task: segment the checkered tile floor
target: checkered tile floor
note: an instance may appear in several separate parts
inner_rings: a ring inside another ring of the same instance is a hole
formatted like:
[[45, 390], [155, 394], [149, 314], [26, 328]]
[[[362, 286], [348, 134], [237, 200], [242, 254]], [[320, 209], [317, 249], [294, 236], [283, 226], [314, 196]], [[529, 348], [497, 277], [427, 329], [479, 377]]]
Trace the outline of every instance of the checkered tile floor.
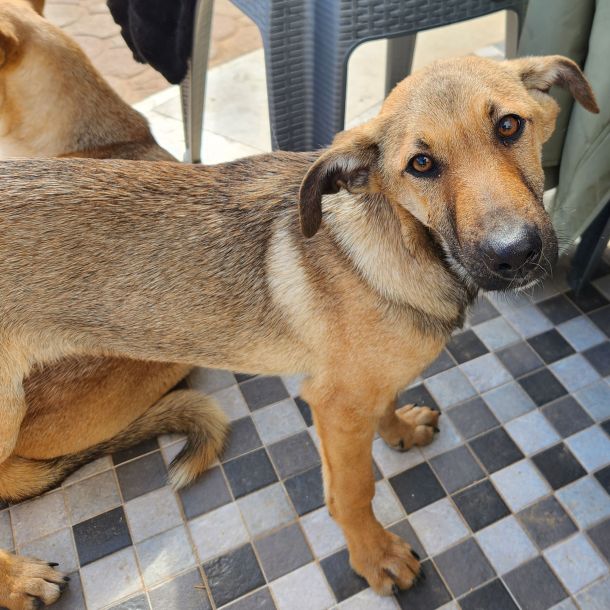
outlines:
[[55, 492], [0, 511], [0, 546], [55, 561], [73, 575], [71, 587], [56, 609], [106, 608], [172, 610], [223, 608], [234, 610], [321, 610], [327, 608], [491, 609], [610, 609], [610, 275], [602, 275], [577, 299], [557, 280], [532, 297], [481, 298], [464, 331], [456, 335], [438, 361], [400, 397], [403, 402], [417, 402], [442, 409], [441, 433], [431, 446], [400, 454], [388, 449], [379, 438], [373, 443], [377, 479], [374, 511], [385, 525], [411, 542], [422, 558], [427, 580], [394, 598], [379, 599], [349, 570], [343, 537], [323, 506], [317, 439], [308, 407], [298, 396], [298, 380], [244, 376], [217, 371], [197, 371], [188, 383], [214, 395], [234, 422], [230, 444], [221, 461], [193, 486], [177, 495], [165, 485], [167, 464], [181, 447], [181, 439], [165, 437], [88, 465]]

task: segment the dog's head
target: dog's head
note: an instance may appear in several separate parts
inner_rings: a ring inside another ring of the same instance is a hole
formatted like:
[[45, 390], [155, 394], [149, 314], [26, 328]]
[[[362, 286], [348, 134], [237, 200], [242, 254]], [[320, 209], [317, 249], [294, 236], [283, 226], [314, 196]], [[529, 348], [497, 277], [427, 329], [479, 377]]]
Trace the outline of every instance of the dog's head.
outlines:
[[395, 88], [386, 100], [379, 115], [364, 125], [338, 135], [333, 144], [312, 166], [303, 181], [300, 193], [300, 216], [303, 234], [309, 238], [316, 233], [322, 221], [321, 197], [344, 188], [353, 193], [379, 193], [394, 206], [400, 206], [428, 228], [443, 247], [452, 267], [469, 283], [488, 290], [515, 288], [526, 286], [549, 271], [557, 256], [557, 238], [542, 202], [544, 176], [541, 161], [541, 147], [553, 131], [559, 107], [548, 93], [552, 84], [566, 87], [585, 108], [594, 113], [598, 110], [591, 87], [576, 64], [561, 56], [526, 58], [502, 62], [470, 57], [438, 62], [408, 77]]

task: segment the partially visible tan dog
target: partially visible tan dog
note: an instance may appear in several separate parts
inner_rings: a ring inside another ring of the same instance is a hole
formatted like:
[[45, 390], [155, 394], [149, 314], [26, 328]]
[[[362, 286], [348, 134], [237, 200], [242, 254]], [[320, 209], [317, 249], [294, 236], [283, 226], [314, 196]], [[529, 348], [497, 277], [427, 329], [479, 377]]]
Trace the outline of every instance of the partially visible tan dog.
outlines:
[[543, 204], [542, 144], [553, 131], [559, 106], [547, 93], [551, 84], [565, 85], [588, 110], [597, 111], [593, 92], [577, 65], [564, 57], [554, 56], [499, 62], [473, 57], [435, 63], [399, 84], [385, 102], [379, 115], [364, 125], [341, 134], [330, 148], [320, 153], [272, 153], [211, 167], [137, 161], [56, 159], [0, 162], [0, 391], [4, 456], [14, 445], [26, 409], [21, 382], [34, 365], [67, 355], [117, 355], [272, 374], [298, 372], [307, 376], [301, 394], [311, 406], [320, 440], [327, 505], [345, 533], [352, 566], [381, 594], [414, 585], [421, 566], [407, 543], [383, 528], [371, 509], [374, 487], [371, 448], [376, 430], [389, 445], [402, 449], [431, 442], [439, 413], [411, 405], [396, 411], [396, 395], [437, 356], [479, 290], [508, 290], [527, 287], [543, 277], [557, 257], [557, 239]]
[[[163, 432], [185, 432], [189, 442], [170, 470], [175, 486], [186, 484], [203, 471], [222, 448], [226, 431], [225, 417], [207, 398], [191, 390], [171, 390], [192, 368], [187, 364], [171, 364], [104, 357], [68, 358], [42, 369], [35, 368], [24, 385], [27, 410], [14, 451], [0, 466], [0, 499], [15, 501], [41, 492], [54, 485], [79, 466], [104, 453], [112, 452]], [[36, 11], [24, 0], [0, 0], [0, 156], [37, 157], [63, 156], [138, 159], [169, 161], [176, 160], [156, 143], [144, 118], [121, 100], [97, 72], [77, 44], [39, 15], [43, 1], [32, 2]], [[65, 583], [64, 577], [45, 562], [13, 555], [0, 550], [0, 605], [13, 610], [29, 610], [56, 600]]]

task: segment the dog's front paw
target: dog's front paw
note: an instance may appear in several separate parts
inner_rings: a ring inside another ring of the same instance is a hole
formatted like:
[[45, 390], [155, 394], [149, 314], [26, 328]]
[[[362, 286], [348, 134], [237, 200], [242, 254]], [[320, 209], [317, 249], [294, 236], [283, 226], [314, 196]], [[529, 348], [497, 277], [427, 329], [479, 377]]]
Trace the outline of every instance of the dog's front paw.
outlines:
[[365, 578], [374, 591], [381, 595], [390, 595], [395, 592], [397, 587], [401, 589], [407, 589], [413, 586], [421, 576], [419, 558], [409, 545], [396, 535], [381, 529], [371, 542], [350, 549], [350, 562], [354, 570]]
[[404, 452], [413, 446], [423, 446], [432, 442], [435, 432], [439, 431], [438, 426], [439, 412], [424, 406], [407, 405], [396, 410], [394, 421], [384, 429], [380, 430], [380, 434], [387, 444], [394, 449]]
[[69, 578], [55, 569], [57, 564], [51, 564], [39, 560], [13, 555], [3, 554], [0, 563], [0, 568], [3, 572], [0, 576], [0, 606], [4, 606], [12, 610], [38, 610], [57, 601], [68, 584]]

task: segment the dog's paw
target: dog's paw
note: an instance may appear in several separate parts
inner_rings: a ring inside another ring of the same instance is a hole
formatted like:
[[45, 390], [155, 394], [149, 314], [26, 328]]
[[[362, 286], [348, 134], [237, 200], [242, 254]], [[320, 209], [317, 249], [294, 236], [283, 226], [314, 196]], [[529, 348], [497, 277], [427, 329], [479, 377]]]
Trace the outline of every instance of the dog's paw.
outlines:
[[5, 573], [0, 576], [0, 589], [5, 594], [0, 601], [0, 605], [6, 606], [10, 610], [38, 610], [57, 601], [62, 593], [68, 585], [69, 578], [56, 569], [57, 564], [52, 564], [39, 560], [18, 556], [11, 555], [6, 558], [3, 567]]
[[438, 426], [438, 421], [440, 416], [440, 412], [425, 406], [421, 406], [407, 405], [396, 410], [395, 414], [396, 416], [395, 420], [386, 430], [380, 430], [380, 434], [387, 444], [392, 448], [399, 451], [405, 451], [414, 446], [423, 446], [432, 442], [435, 433], [439, 431]]
[[367, 545], [350, 553], [350, 562], [354, 570], [366, 579], [373, 590], [381, 595], [390, 595], [398, 589], [408, 589], [418, 582], [423, 573], [421, 572], [419, 558], [407, 543], [393, 533], [382, 530], [380, 534], [376, 536], [374, 546]]

